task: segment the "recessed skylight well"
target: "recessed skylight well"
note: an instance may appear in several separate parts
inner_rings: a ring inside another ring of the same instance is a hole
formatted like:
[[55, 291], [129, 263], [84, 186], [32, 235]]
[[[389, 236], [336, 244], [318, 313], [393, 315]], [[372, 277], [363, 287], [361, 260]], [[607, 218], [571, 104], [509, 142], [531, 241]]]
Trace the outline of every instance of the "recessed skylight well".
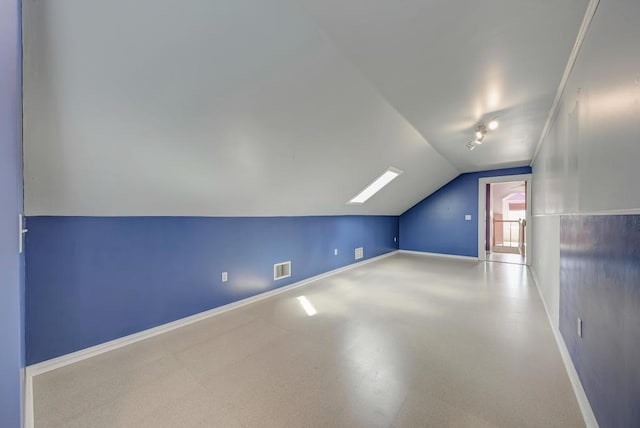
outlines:
[[401, 174], [404, 172], [394, 167], [389, 167], [388, 169], [370, 184], [356, 196], [349, 201], [348, 204], [362, 204], [365, 202], [384, 187]]

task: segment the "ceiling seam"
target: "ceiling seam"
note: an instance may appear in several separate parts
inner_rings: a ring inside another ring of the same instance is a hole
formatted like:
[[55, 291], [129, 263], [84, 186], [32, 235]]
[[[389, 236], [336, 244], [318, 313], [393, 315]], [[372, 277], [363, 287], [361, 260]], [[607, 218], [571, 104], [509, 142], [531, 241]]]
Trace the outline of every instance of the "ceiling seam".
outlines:
[[292, 2], [288, 2], [297, 10], [314, 26], [325, 39], [330, 46], [336, 51], [345, 62], [349, 64], [352, 68], [385, 103], [409, 125], [422, 138], [424, 142], [438, 154], [459, 174], [463, 173], [452, 161], [433, 145], [429, 141], [426, 137], [394, 104], [390, 102], [388, 98], [360, 68], [354, 61], [339, 48], [337, 43], [333, 39], [322, 27], [317, 21], [310, 17], [308, 13], [304, 12], [304, 7], [300, 7]]

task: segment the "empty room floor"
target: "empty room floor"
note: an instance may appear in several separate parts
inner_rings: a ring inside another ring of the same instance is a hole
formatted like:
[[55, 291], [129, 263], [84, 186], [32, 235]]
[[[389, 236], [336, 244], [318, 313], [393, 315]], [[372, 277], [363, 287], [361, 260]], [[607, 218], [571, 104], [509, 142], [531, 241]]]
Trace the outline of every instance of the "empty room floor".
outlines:
[[[437, 427], [578, 427], [584, 424], [541, 300], [526, 266], [501, 263], [479, 263], [407, 254], [396, 254], [173, 331], [34, 377], [35, 427]], [[302, 306], [303, 295], [310, 305]]]
[[487, 252], [486, 257], [488, 261], [497, 262], [507, 263], [526, 264], [526, 258], [519, 254], [504, 253], [496, 252]]

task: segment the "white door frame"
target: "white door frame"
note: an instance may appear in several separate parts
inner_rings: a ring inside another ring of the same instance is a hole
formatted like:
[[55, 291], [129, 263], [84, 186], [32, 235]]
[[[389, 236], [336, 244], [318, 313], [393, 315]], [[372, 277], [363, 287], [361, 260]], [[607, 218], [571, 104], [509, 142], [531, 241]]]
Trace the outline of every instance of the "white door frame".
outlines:
[[516, 181], [526, 181], [526, 246], [527, 250], [526, 257], [526, 265], [530, 265], [532, 249], [531, 240], [532, 234], [532, 212], [531, 208], [532, 180], [532, 174], [515, 175], [479, 178], [478, 197], [478, 261], [486, 261], [485, 241], [486, 237], [486, 185], [492, 183], [496, 183]]

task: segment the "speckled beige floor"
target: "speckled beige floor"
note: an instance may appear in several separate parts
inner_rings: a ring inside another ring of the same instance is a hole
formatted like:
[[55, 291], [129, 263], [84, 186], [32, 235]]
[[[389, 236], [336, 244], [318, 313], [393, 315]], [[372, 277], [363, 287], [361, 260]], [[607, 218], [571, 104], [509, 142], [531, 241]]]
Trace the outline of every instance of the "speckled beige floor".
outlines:
[[526, 257], [521, 256], [520, 254], [516, 254], [495, 252], [487, 252], [486, 258], [488, 261], [508, 263], [522, 264], [526, 264]]
[[[100, 356], [35, 377], [34, 381], [36, 427], [452, 427], [575, 427], [584, 425], [538, 294], [525, 266], [501, 263], [477, 263], [398, 254], [265, 300]], [[304, 295], [318, 313], [309, 317], [299, 300]]]

